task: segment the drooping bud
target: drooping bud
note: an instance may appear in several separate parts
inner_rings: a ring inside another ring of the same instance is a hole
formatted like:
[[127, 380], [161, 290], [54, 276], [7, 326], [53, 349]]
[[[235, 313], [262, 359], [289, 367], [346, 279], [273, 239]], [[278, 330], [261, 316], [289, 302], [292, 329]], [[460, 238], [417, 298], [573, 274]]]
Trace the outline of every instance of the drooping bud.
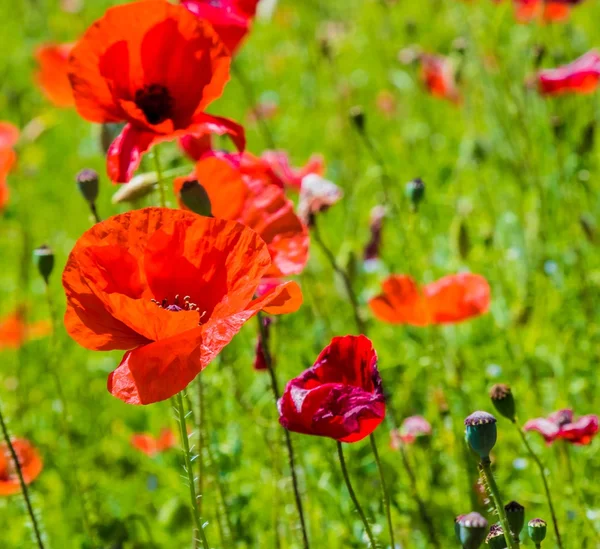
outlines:
[[497, 411], [504, 417], [514, 422], [516, 418], [516, 410], [515, 401], [509, 386], [505, 384], [496, 384], [491, 389], [489, 394], [493, 404]]
[[364, 132], [365, 126], [365, 115], [363, 109], [359, 106], [355, 106], [350, 109], [349, 114], [350, 118], [352, 122], [356, 128], [360, 133]]
[[488, 523], [486, 519], [476, 512], [471, 512], [469, 514], [457, 517], [458, 532], [457, 536], [464, 549], [478, 549], [485, 539]]
[[83, 169], [76, 175], [76, 183], [81, 193], [86, 201], [91, 204], [95, 203], [98, 196], [99, 188], [99, 180], [98, 173], [92, 169]]
[[490, 529], [490, 531], [486, 538], [486, 542], [491, 549], [506, 549], [507, 545], [502, 527], [498, 524], [494, 524]]
[[505, 510], [508, 522], [512, 533], [517, 540], [524, 526], [525, 522], [525, 508], [514, 500], [505, 505]]
[[536, 518], [528, 522], [528, 532], [529, 536], [533, 542], [537, 544], [541, 543], [545, 539], [547, 530], [547, 523], [543, 520], [539, 518]]
[[33, 250], [34, 256], [37, 266], [38, 270], [40, 274], [43, 278], [46, 284], [48, 284], [50, 276], [53, 270], [54, 264], [54, 254], [51, 248], [45, 244]]
[[204, 187], [195, 178], [184, 182], [181, 188], [179, 196], [183, 204], [190, 210], [200, 215], [208, 217], [212, 217], [211, 205], [209, 197]]
[[482, 460], [489, 460], [489, 454], [497, 441], [497, 433], [496, 418], [492, 415], [483, 411], [476, 411], [465, 419], [466, 433], [467, 440], [472, 449], [478, 454]]
[[405, 193], [409, 200], [410, 200], [413, 211], [417, 211], [420, 203], [423, 199], [425, 194], [425, 185], [422, 179], [418, 177], [408, 182], [405, 187]]

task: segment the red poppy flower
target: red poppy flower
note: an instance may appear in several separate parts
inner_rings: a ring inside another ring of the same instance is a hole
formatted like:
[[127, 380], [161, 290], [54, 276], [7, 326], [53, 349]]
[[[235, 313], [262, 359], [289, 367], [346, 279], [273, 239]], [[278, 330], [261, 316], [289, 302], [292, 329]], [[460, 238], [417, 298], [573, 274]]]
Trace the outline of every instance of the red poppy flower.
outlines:
[[181, 3], [195, 15], [211, 23], [217, 33], [230, 52], [235, 53], [243, 40], [250, 30], [259, 0], [181, 0]]
[[597, 88], [600, 80], [600, 53], [595, 50], [591, 50], [571, 63], [554, 69], [548, 69], [540, 71], [537, 76], [538, 88], [541, 94], [548, 95], [555, 95], [569, 93], [585, 94], [594, 92]]
[[48, 44], [38, 48], [35, 53], [35, 57], [39, 67], [39, 71], [35, 74], [35, 79], [38, 85], [49, 101], [58, 107], [69, 107], [74, 105], [73, 93], [68, 76], [68, 64], [69, 56], [73, 48], [73, 44]]
[[8, 122], [0, 122], [0, 211], [2, 211], [8, 202], [9, 196], [9, 189], [6, 182], [8, 175], [12, 169], [16, 161], [16, 154], [13, 149], [19, 138], [19, 130], [12, 124]]
[[175, 192], [179, 196], [186, 181], [198, 181], [204, 188], [210, 200], [212, 216], [224, 219], [234, 219], [256, 231], [266, 243], [271, 254], [272, 264], [265, 276], [272, 277], [286, 276], [301, 273], [308, 259], [309, 237], [307, 228], [295, 213], [293, 202], [287, 199], [283, 190], [272, 182], [270, 169], [264, 166], [260, 160], [246, 153], [242, 155], [236, 154], [212, 153], [203, 157], [196, 165], [195, 174], [187, 178], [179, 178], [175, 180]]
[[[18, 459], [25, 484], [30, 484], [38, 477], [43, 467], [43, 462], [36, 449], [27, 440], [21, 439], [13, 439], [11, 442]], [[7, 496], [17, 494], [21, 491], [20, 482], [12, 456], [7, 445], [4, 442], [0, 444], [0, 496]]]
[[172, 448], [176, 446], [176, 437], [171, 429], [166, 428], [161, 430], [159, 437], [157, 438], [149, 434], [134, 434], [131, 438], [131, 445], [138, 450], [151, 457]]
[[408, 444], [413, 444], [419, 437], [430, 436], [432, 432], [432, 428], [429, 422], [422, 416], [411, 416], [404, 420], [399, 430], [395, 429], [391, 432], [391, 447], [395, 450], [399, 449], [401, 443]]
[[419, 326], [427, 326], [433, 324], [448, 324], [457, 323], [481, 315], [488, 311], [490, 303], [490, 288], [485, 278], [479, 275], [467, 273], [445, 276], [435, 282], [419, 288], [413, 279], [406, 275], [392, 275], [382, 283], [383, 293], [370, 300], [369, 305], [373, 313], [377, 318], [386, 322]]
[[107, 162], [109, 176], [115, 182], [127, 182], [139, 165], [142, 155], [157, 143], [188, 135], [202, 136], [208, 133], [229, 134], [241, 149], [245, 140], [241, 126], [227, 119], [205, 114], [205, 109], [214, 100], [220, 96], [229, 77], [230, 55], [208, 22], [199, 19], [182, 6], [174, 5], [162, 0], [145, 0], [109, 8], [101, 19], [91, 26], [72, 51], [69, 66], [69, 73], [77, 109], [82, 117], [95, 123], [126, 122], [125, 127], [109, 148]]
[[245, 322], [261, 310], [273, 315], [296, 311], [302, 300], [299, 288], [294, 282], [284, 283], [259, 299], [251, 300], [263, 276], [272, 265], [267, 247], [255, 232], [233, 221], [202, 217], [189, 212], [160, 208], [147, 208], [115, 216], [97, 224], [78, 240], [68, 259], [62, 279], [67, 298], [65, 321], [67, 332], [84, 347], [95, 350], [127, 350], [118, 368], [108, 376], [108, 389], [113, 395], [130, 404], [147, 404], [167, 399], [185, 388], [231, 340]]
[[421, 68], [421, 79], [425, 87], [433, 96], [449, 100], [456, 103], [460, 102], [460, 95], [457, 88], [455, 80], [454, 68], [448, 58], [441, 56], [430, 54], [423, 54], [420, 56]]
[[285, 151], [265, 151], [261, 157], [280, 179], [286, 187], [300, 190], [303, 178], [309, 174], [324, 175], [325, 169], [324, 160], [321, 155], [312, 155], [305, 166], [301, 168], [292, 168], [288, 155]]
[[577, 445], [588, 445], [599, 430], [599, 419], [597, 415], [590, 415], [582, 416], [575, 421], [573, 410], [567, 409], [563, 409], [552, 414], [547, 418], [538, 418], [530, 420], [523, 427], [525, 431], [537, 431], [542, 435], [549, 445], [556, 440], [563, 439]]
[[515, 9], [515, 15], [518, 22], [528, 22], [540, 18], [544, 21], [549, 22], [558, 22], [565, 21], [569, 17], [571, 7], [581, 3], [582, 0], [513, 0]]
[[29, 323], [26, 322], [24, 307], [19, 307], [15, 312], [3, 318], [0, 322], [0, 350], [5, 349], [17, 349], [21, 347], [24, 342], [46, 336], [50, 334], [52, 329], [51, 323], [46, 320]]
[[285, 391], [278, 404], [281, 425], [291, 431], [312, 435], [329, 437], [342, 442], [355, 442], [361, 440], [373, 432], [385, 417], [385, 404], [380, 375], [377, 368], [377, 356], [371, 342], [366, 336], [355, 336], [335, 337], [321, 353], [313, 366], [287, 384]]

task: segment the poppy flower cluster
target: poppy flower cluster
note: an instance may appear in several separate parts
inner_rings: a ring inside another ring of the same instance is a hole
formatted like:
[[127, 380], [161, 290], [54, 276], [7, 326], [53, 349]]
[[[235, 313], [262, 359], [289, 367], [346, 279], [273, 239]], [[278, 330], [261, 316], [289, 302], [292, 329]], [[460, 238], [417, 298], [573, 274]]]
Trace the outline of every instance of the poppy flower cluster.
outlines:
[[426, 326], [434, 324], [451, 324], [461, 322], [486, 313], [490, 305], [490, 287], [484, 276], [468, 273], [447, 276], [420, 288], [411, 277], [406, 275], [392, 275], [383, 282], [382, 287], [383, 292], [369, 301], [369, 306], [375, 317], [383, 321], [396, 324], [407, 324], [415, 326]]
[[600, 80], [600, 53], [596, 50], [591, 50], [569, 64], [553, 69], [547, 69], [539, 71], [537, 75], [537, 86], [540, 93], [544, 95], [558, 95], [571, 93], [578, 94], [586, 94], [594, 92], [598, 87]]
[[114, 396], [130, 404], [147, 404], [170, 398], [185, 388], [231, 340], [245, 322], [262, 310], [270, 314], [281, 314], [296, 311], [302, 300], [300, 289], [295, 282], [286, 282], [273, 288], [257, 299], [252, 299], [262, 279], [272, 266], [267, 246], [254, 231], [234, 221], [203, 217], [190, 212], [160, 208], [147, 208], [115, 216], [97, 224], [79, 238], [69, 257], [62, 277], [67, 299], [65, 326], [71, 337], [84, 347], [95, 350], [127, 350], [118, 367], [108, 377], [108, 389]]
[[[25, 484], [30, 484], [38, 477], [43, 468], [43, 462], [38, 452], [30, 442], [24, 439], [13, 439], [11, 443], [16, 454]], [[7, 496], [18, 494], [21, 490], [20, 482], [11, 453], [6, 443], [0, 443], [0, 496]]]
[[12, 124], [8, 122], [0, 122], [0, 212], [4, 209], [8, 202], [9, 198], [9, 189], [7, 183], [7, 178], [16, 161], [16, 155], [14, 148], [19, 138], [19, 130]]
[[590, 415], [582, 416], [576, 419], [572, 410], [568, 409], [564, 409], [555, 412], [546, 418], [538, 418], [527, 421], [523, 428], [526, 431], [537, 431], [542, 435], [548, 444], [550, 444], [557, 440], [565, 440], [577, 445], [588, 445], [599, 431], [599, 419], [597, 415]]
[[151, 457], [175, 447], [177, 442], [174, 432], [168, 428], [161, 429], [160, 436], [156, 437], [146, 433], [140, 433], [134, 434], [131, 438], [131, 444], [134, 448]]

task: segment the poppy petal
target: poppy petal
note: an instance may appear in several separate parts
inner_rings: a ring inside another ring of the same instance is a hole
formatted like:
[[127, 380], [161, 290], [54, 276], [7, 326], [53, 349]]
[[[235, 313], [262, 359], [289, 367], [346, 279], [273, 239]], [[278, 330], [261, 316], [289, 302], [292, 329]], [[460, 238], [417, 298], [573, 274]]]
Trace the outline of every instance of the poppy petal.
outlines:
[[107, 152], [107, 172], [111, 180], [118, 183], [126, 183], [132, 178], [140, 163], [143, 154], [149, 150], [157, 138], [156, 134], [146, 131], [140, 130], [128, 123], [110, 146]]
[[[21, 467], [21, 471], [25, 484], [30, 485], [39, 475], [43, 468], [43, 462], [38, 452], [29, 441], [22, 439], [15, 439], [11, 441]], [[14, 464], [12, 462], [12, 458], [5, 443], [0, 443], [0, 496], [7, 496], [17, 494], [21, 492], [21, 487], [19, 478], [15, 472]]]
[[36, 82], [48, 99], [55, 105], [59, 107], [69, 107], [74, 105], [74, 100], [71, 85], [68, 76], [68, 62], [69, 56], [73, 48], [73, 44], [48, 44], [38, 48], [35, 53], [35, 57], [40, 69], [35, 76]]
[[536, 431], [540, 433], [549, 444], [556, 439], [559, 433], [559, 427], [554, 423], [545, 418], [538, 418], [531, 420], [527, 421], [523, 427], [523, 431]]
[[558, 437], [579, 445], [586, 445], [590, 443], [599, 430], [599, 418], [595, 415], [587, 415], [581, 417], [574, 422], [561, 427]]
[[382, 287], [383, 293], [369, 300], [369, 305], [375, 317], [382, 321], [399, 324], [407, 324], [415, 326], [425, 326], [429, 324], [429, 316], [425, 300], [416, 283], [412, 278], [406, 275], [392, 275], [383, 282]]

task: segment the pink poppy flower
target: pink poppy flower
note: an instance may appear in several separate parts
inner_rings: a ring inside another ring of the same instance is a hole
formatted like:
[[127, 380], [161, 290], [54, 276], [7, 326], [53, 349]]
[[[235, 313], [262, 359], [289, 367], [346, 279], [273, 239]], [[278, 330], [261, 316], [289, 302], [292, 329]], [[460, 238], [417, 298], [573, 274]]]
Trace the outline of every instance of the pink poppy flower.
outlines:
[[540, 93], [544, 95], [554, 95], [570, 93], [583, 94], [593, 93], [597, 89], [600, 78], [600, 53], [596, 50], [591, 50], [569, 64], [553, 69], [546, 69], [538, 72], [537, 77], [537, 86]]
[[414, 443], [419, 437], [426, 436], [430, 436], [432, 433], [432, 428], [429, 422], [422, 416], [411, 416], [404, 420], [399, 430], [395, 428], [391, 433], [391, 447], [395, 450], [399, 449], [401, 443], [408, 444]]
[[590, 415], [582, 416], [575, 420], [573, 411], [569, 409], [564, 409], [556, 412], [545, 418], [538, 418], [530, 420], [522, 427], [526, 431], [537, 431], [542, 435], [549, 445], [556, 440], [563, 439], [577, 445], [586, 445], [590, 443], [594, 436], [598, 433], [599, 427], [599, 419], [597, 415]]

